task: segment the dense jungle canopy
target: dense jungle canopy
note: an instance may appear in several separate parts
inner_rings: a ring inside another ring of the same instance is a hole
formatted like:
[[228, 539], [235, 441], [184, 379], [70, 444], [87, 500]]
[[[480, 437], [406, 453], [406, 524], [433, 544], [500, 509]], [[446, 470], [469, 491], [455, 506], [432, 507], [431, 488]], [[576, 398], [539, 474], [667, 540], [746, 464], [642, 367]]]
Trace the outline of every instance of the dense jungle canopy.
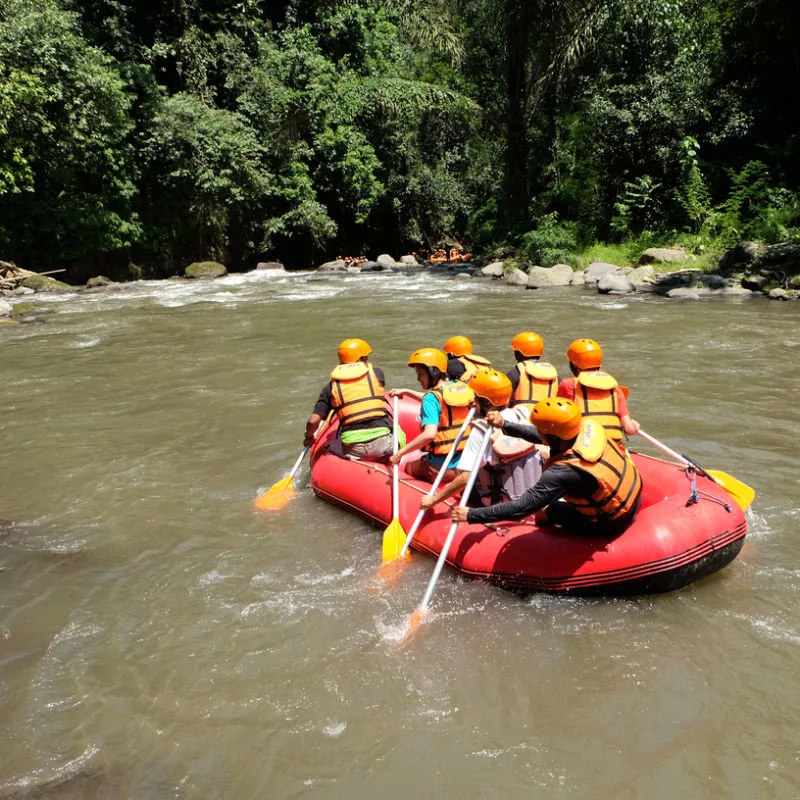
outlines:
[[545, 266], [592, 242], [681, 243], [697, 250], [725, 247], [744, 237], [771, 241], [800, 238], [800, 4], [795, 0], [182, 0], [154, 4], [131, 0], [0, 0], [0, 257], [35, 270], [68, 265], [74, 277], [111, 264], [134, 275], [162, 276], [197, 258], [218, 259], [236, 270], [270, 257], [294, 267], [310, 267], [331, 256], [428, 249], [443, 240], [464, 240], [475, 253], [504, 248]]

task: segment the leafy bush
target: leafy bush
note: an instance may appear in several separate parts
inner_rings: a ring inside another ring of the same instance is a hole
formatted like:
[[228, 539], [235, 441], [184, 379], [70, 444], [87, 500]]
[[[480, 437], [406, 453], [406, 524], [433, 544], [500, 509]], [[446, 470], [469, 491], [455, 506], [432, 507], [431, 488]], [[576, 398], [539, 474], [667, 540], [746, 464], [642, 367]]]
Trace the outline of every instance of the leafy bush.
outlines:
[[575, 259], [574, 254], [577, 247], [577, 241], [574, 230], [574, 226], [570, 223], [559, 223], [554, 212], [541, 218], [536, 228], [524, 234], [522, 238], [522, 253], [534, 264], [546, 267], [559, 263], [566, 263], [573, 264]]

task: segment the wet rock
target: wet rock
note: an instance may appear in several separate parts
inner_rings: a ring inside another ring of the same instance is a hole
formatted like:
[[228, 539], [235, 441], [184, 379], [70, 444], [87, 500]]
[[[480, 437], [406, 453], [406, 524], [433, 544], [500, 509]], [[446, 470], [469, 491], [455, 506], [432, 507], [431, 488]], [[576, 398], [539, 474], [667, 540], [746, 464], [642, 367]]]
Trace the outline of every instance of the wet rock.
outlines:
[[636, 287], [632, 281], [625, 275], [615, 272], [608, 272], [599, 278], [597, 285], [597, 289], [600, 294], [618, 293], [623, 294], [632, 293], [636, 291]]
[[504, 276], [504, 281], [507, 285], [518, 286], [526, 286], [528, 282], [528, 276], [525, 272], [518, 268], [514, 268], [509, 274]]
[[585, 271], [577, 271], [573, 273], [571, 283], [571, 285], [575, 286], [579, 286], [586, 285]]
[[86, 288], [88, 289], [105, 287], [114, 283], [110, 279], [102, 275], [98, 275], [88, 279], [86, 283]]
[[378, 272], [382, 272], [387, 271], [388, 268], [384, 265], [375, 261], [365, 261], [361, 266], [359, 271], [369, 273]]
[[642, 286], [656, 282], [656, 276], [655, 269], [650, 265], [642, 265], [632, 270], [627, 276], [630, 281], [636, 286], [637, 290]]
[[412, 255], [403, 255], [400, 259], [400, 264], [408, 266], [419, 266], [419, 262], [416, 256]]
[[224, 276], [228, 273], [225, 266], [217, 262], [209, 261], [195, 262], [187, 266], [184, 271], [184, 277], [192, 279], [205, 278], [215, 278]]
[[256, 270], [266, 270], [285, 271], [284, 265], [280, 262], [259, 262], [256, 266]]
[[708, 288], [714, 290], [724, 289], [727, 285], [727, 281], [723, 276], [716, 274], [701, 274], [698, 278], [699, 283]]
[[742, 241], [733, 248], [726, 251], [720, 259], [719, 265], [721, 269], [726, 270], [737, 267], [750, 265], [765, 251], [765, 247], [759, 243], [748, 241]]
[[704, 290], [687, 288], [685, 287], [677, 287], [669, 290], [666, 294], [667, 297], [675, 299], [680, 299], [690, 301], [699, 301]]
[[639, 259], [639, 264], [642, 265], [656, 263], [666, 263], [679, 262], [687, 260], [686, 252], [680, 249], [664, 248], [649, 248], [642, 253]]
[[537, 266], [531, 267], [528, 277], [527, 286], [530, 288], [540, 288], [562, 286], [567, 286], [571, 284], [573, 273], [572, 267], [563, 264], [548, 268]]
[[591, 263], [584, 271], [584, 282], [588, 284], [597, 283], [602, 276], [610, 272], [615, 272], [619, 271], [620, 267], [610, 263], [597, 261]]
[[665, 289], [676, 287], [686, 287], [695, 282], [703, 272], [698, 268], [691, 268], [663, 274], [656, 276], [657, 284], [660, 288]]
[[9, 317], [12, 312], [12, 305], [4, 300], [0, 299], [0, 317]]
[[386, 267], [393, 267], [397, 266], [397, 262], [395, 260], [391, 255], [385, 254], [381, 254], [376, 258], [377, 263], [384, 265]]
[[48, 276], [34, 274], [30, 274], [23, 278], [21, 282], [22, 286], [33, 290], [37, 292], [42, 292], [63, 291], [73, 289], [70, 285]]
[[317, 272], [347, 272], [348, 270], [345, 260], [338, 259], [337, 260], [326, 262], [316, 269]]
[[484, 267], [480, 270], [480, 274], [487, 277], [500, 278], [504, 275], [504, 261], [495, 261]]
[[792, 300], [797, 300], [800, 296], [800, 292], [793, 290], [789, 290], [781, 288], [774, 288], [768, 294], [769, 299], [775, 299], [787, 301]]

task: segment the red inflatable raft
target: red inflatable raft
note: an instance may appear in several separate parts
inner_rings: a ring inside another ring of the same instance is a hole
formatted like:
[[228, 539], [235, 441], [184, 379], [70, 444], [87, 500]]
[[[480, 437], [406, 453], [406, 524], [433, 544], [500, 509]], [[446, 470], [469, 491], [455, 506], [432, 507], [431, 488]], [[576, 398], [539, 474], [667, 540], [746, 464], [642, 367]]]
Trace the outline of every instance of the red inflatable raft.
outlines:
[[[458, 528], [446, 562], [463, 575], [517, 590], [612, 596], [665, 592], [677, 589], [714, 572], [731, 562], [741, 549], [748, 528], [744, 512], [720, 486], [704, 476], [696, 476], [697, 499], [692, 501], [692, 481], [682, 466], [644, 455], [632, 454], [644, 480], [642, 507], [633, 525], [613, 541], [573, 534], [548, 525], [537, 526], [531, 518], [492, 526], [462, 523]], [[318, 496], [355, 513], [384, 528], [392, 519], [391, 472], [385, 465], [343, 459], [330, 452], [329, 444], [336, 435], [336, 424], [324, 431], [312, 449], [311, 487]], [[451, 522], [448, 511], [456, 498], [427, 512], [411, 546], [434, 557], [439, 556]], [[431, 487], [400, 471], [399, 519], [408, 532], [419, 509], [419, 500]], [[400, 403], [400, 425], [411, 440], [419, 431], [419, 401], [404, 397]]]

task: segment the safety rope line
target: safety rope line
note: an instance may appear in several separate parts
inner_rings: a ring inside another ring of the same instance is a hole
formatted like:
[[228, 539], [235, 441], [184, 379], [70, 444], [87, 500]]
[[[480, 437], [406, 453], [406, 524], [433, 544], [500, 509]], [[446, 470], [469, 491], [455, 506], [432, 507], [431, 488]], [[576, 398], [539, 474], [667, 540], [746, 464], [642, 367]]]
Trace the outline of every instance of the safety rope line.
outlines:
[[687, 507], [699, 502], [700, 498], [704, 497], [720, 504], [730, 513], [732, 509], [730, 504], [724, 500], [707, 492], [697, 489], [696, 484], [696, 478], [697, 474], [708, 475], [701, 469], [692, 464], [688, 464], [685, 469], [685, 474], [691, 479], [691, 491], [690, 496], [686, 502]]

